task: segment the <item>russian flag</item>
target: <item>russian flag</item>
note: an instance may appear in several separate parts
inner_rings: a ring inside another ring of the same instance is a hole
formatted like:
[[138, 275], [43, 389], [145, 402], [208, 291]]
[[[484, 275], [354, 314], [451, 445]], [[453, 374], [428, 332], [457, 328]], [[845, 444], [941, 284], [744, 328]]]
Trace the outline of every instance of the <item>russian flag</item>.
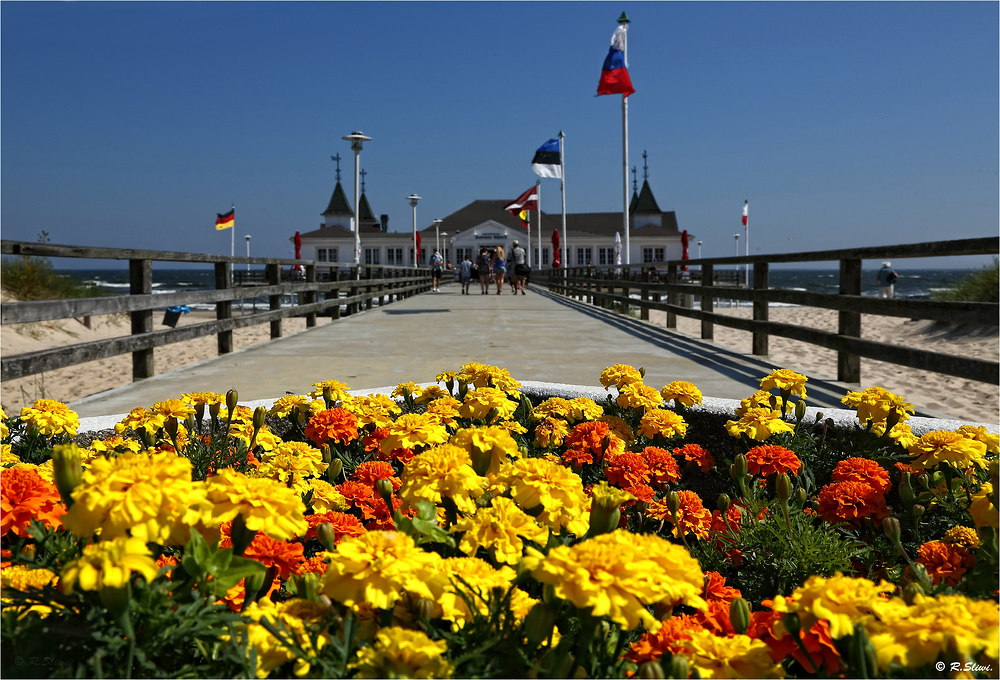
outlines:
[[596, 95], [622, 94], [626, 97], [635, 92], [631, 82], [625, 61], [626, 24], [620, 24], [613, 34], [610, 50], [603, 64], [601, 76]]

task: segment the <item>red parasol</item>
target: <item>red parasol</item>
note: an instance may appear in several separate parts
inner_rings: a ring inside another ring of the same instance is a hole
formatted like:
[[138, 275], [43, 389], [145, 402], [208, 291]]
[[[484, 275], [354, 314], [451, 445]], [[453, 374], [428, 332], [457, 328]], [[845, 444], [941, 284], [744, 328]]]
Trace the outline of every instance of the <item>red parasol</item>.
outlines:
[[553, 251], [554, 251], [552, 268], [557, 269], [561, 267], [561, 260], [559, 247], [560, 239], [558, 228], [553, 231], [552, 238]]
[[416, 233], [416, 253], [414, 258], [417, 265], [420, 260], [421, 242], [421, 235], [418, 230]]
[[[689, 260], [689, 253], [688, 249], [689, 243], [689, 239], [687, 230], [686, 229], [682, 231], [681, 239], [681, 243], [683, 248], [682, 253], [682, 260]], [[689, 270], [687, 265], [682, 265], [681, 270], [685, 271]]]
[[295, 259], [301, 259], [301, 239], [300, 232], [296, 231], [294, 236], [295, 254]]

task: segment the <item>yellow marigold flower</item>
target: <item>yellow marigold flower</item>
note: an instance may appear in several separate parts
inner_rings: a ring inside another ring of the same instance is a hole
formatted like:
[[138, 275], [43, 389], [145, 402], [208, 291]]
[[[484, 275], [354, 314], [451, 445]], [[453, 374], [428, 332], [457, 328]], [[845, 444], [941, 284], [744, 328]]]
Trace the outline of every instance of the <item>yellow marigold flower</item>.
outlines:
[[405, 592], [416, 598], [424, 597], [434, 601], [444, 589], [444, 581], [439, 568], [441, 557], [435, 553], [425, 551], [418, 547], [410, 536], [399, 532], [385, 531], [372, 531], [361, 535], [345, 537], [338, 545], [335, 553], [325, 552], [321, 554], [331, 562], [319, 583], [320, 592], [350, 607], [366, 604], [376, 609], [391, 609]]
[[455, 371], [445, 371], [436, 375], [435, 381], [439, 383], [446, 383], [450, 381], [454, 382], [457, 378], [458, 373]]
[[393, 389], [391, 396], [396, 397], [403, 397], [405, 392], [415, 399], [421, 395], [424, 389], [416, 382], [409, 381], [400, 383]]
[[[889, 437], [899, 445], [906, 449], [916, 444], [918, 437], [912, 433], [911, 427], [904, 422], [898, 422], [889, 433]], [[872, 425], [872, 432], [880, 436], [884, 433], [887, 422], [884, 420], [876, 422]]]
[[475, 499], [482, 495], [486, 480], [475, 473], [472, 467], [469, 452], [464, 448], [450, 444], [442, 444], [416, 455], [404, 469], [401, 475], [402, 484], [398, 492], [399, 496], [407, 503], [414, 505], [420, 500], [426, 500], [436, 505], [441, 505], [443, 498], [451, 498], [462, 513], [474, 513], [476, 505]]
[[21, 462], [11, 467], [22, 469], [29, 469], [33, 470], [43, 479], [48, 482], [54, 483], [53, 461], [50, 459], [39, 465], [35, 465]]
[[446, 390], [437, 385], [429, 385], [422, 389], [419, 395], [414, 394], [414, 399], [415, 403], [420, 404], [430, 403], [445, 397], [451, 398], [450, 393]]
[[[867, 624], [880, 615], [887, 602], [880, 594], [894, 592], [895, 586], [883, 580], [878, 584], [863, 578], [846, 577], [839, 571], [833, 577], [827, 578], [816, 575], [810, 576], [803, 585], [795, 589], [788, 599], [779, 594], [773, 601], [773, 611], [781, 613], [799, 612], [802, 630], [807, 630], [821, 618], [829, 623], [831, 638], [836, 639], [853, 634], [854, 623]], [[775, 625], [775, 631], [785, 632], [779, 621]]]
[[496, 419], [506, 420], [512, 417], [519, 403], [508, 398], [507, 393], [499, 389], [488, 387], [480, 387], [467, 393], [459, 412], [463, 417], [473, 419], [485, 419], [490, 411], [495, 408], [497, 412]]
[[857, 409], [859, 422], [864, 426], [870, 421], [874, 423], [886, 420], [888, 413], [894, 409], [898, 412], [900, 421], [905, 421], [915, 412], [912, 404], [904, 401], [901, 397], [881, 387], [873, 386], [866, 389], [862, 392], [849, 392], [840, 400], [843, 404]]
[[288, 540], [304, 535], [309, 528], [304, 516], [305, 508], [299, 495], [292, 489], [272, 479], [249, 477], [229, 468], [223, 468], [206, 481], [206, 495], [213, 507], [203, 515], [203, 523], [209, 526], [216, 526], [221, 522], [232, 520], [237, 514], [242, 515], [248, 530], [262, 531], [274, 540]]
[[974, 550], [982, 546], [982, 542], [974, 528], [963, 526], [954, 526], [947, 530], [941, 540], [945, 543], [960, 545], [970, 550]]
[[762, 390], [767, 391], [777, 388], [781, 392], [786, 392], [792, 395], [806, 399], [806, 394], [805, 383], [808, 379], [807, 377], [794, 371], [787, 369], [777, 369], [761, 380], [760, 386]]
[[306, 478], [313, 477], [319, 477], [325, 474], [328, 465], [324, 463], [320, 450], [303, 442], [279, 443], [258, 468], [258, 476], [274, 479], [294, 489], [300, 494], [308, 491], [310, 487]]
[[[276, 400], [267, 413], [270, 415], [282, 418], [287, 418], [298, 408], [298, 423], [304, 422], [312, 415], [322, 410], [325, 410], [325, 405], [323, 401], [318, 399], [313, 399], [304, 395], [286, 395]], [[318, 407], [319, 411], [315, 410]]]
[[567, 399], [556, 397], [550, 397], [531, 409], [530, 420], [537, 421], [549, 418], [557, 418], [569, 421], [573, 412], [573, 404]]
[[[320, 603], [301, 599], [292, 599], [276, 604], [268, 596], [249, 604], [242, 614], [254, 622], [243, 625], [247, 638], [248, 647], [256, 651], [256, 666], [254, 670], [256, 678], [265, 678], [275, 669], [290, 661], [295, 660], [293, 672], [297, 677], [305, 676], [310, 671], [310, 664], [290, 650], [284, 643], [272, 635], [260, 622], [263, 618], [284, 628], [302, 649], [311, 655], [317, 655], [329, 641], [331, 635], [324, 631], [315, 637], [316, 643], [312, 642], [313, 638], [306, 629], [306, 623], [319, 622], [329, 610]], [[227, 642], [231, 639], [229, 635], [222, 635], [221, 639]]]
[[342, 494], [330, 483], [322, 479], [315, 478], [311, 478], [307, 480], [309, 487], [313, 492], [313, 504], [314, 512], [319, 514], [332, 511], [343, 512], [349, 508], [350, 504]]
[[78, 414], [70, 409], [62, 402], [46, 399], [39, 399], [30, 407], [22, 407], [20, 415], [21, 420], [48, 437], [59, 435], [75, 436], [80, 424]]
[[356, 678], [449, 678], [455, 668], [442, 656], [447, 650], [447, 641], [433, 641], [423, 632], [393, 626], [381, 629], [376, 635], [373, 645], [361, 648], [358, 652], [356, 661], [349, 664], [349, 668], [356, 671]]
[[524, 510], [533, 510], [541, 505], [542, 510], [536, 514], [537, 520], [559, 532], [564, 528], [579, 536], [587, 532], [587, 520], [584, 513], [589, 503], [580, 477], [571, 470], [558, 462], [537, 458], [523, 458], [503, 467], [496, 476], [496, 481], [510, 489], [511, 498]]
[[462, 366], [456, 377], [459, 382], [477, 387], [493, 387], [508, 393], [516, 392], [521, 387], [520, 383], [512, 378], [507, 369], [475, 362]]
[[704, 585], [704, 576], [696, 560], [681, 546], [675, 545], [653, 534], [636, 535], [620, 529], [584, 540], [571, 546], [558, 545], [550, 549], [547, 556], [532, 548], [528, 548], [524, 565], [538, 581], [554, 586], [555, 595], [568, 600], [578, 608], [590, 610], [593, 616], [607, 616], [629, 631], [642, 624], [654, 631], [661, 625], [645, 608], [649, 605], [661, 603], [668, 607], [681, 603], [700, 609], [708, 607], [700, 595]]
[[386, 456], [394, 450], [403, 448], [414, 449], [438, 445], [446, 442], [449, 436], [447, 430], [436, 417], [423, 414], [405, 414], [386, 426], [388, 434], [380, 443], [381, 450]]
[[685, 636], [677, 641], [677, 645], [683, 650], [678, 653], [687, 659], [693, 671], [696, 668], [701, 678], [785, 678], [784, 668], [772, 660], [769, 646], [760, 639], [751, 638], [743, 633], [729, 636], [719, 636], [707, 630], [692, 627], [685, 630]]
[[[12, 591], [26, 592], [29, 588], [36, 589], [42, 589], [48, 585], [56, 585], [58, 578], [57, 574], [47, 569], [41, 568], [31, 568], [26, 565], [20, 564], [0, 569], [0, 590], [5, 595]], [[12, 607], [16, 607], [18, 618], [22, 618], [32, 612], [38, 613], [41, 618], [47, 617], [52, 611], [52, 607], [38, 604], [27, 606], [15, 605], [13, 599], [4, 597], [2, 602], [5, 613]]]
[[[89, 449], [95, 453], [101, 454], [114, 453], [122, 453], [128, 451], [138, 453], [142, 448], [141, 443], [133, 439], [128, 439], [124, 438], [119, 435], [113, 435], [104, 439], [91, 442]], [[92, 457], [88, 461], [84, 461], [84, 467], [87, 467], [89, 461]]]
[[1000, 453], [1000, 436], [991, 434], [987, 430], [985, 426], [976, 426], [967, 424], [959, 427], [956, 431], [966, 437], [980, 442], [986, 445], [987, 449], [987, 453], [995, 455]]
[[449, 584], [436, 604], [442, 608], [441, 618], [459, 626], [471, 619], [473, 615], [461, 594], [465, 593], [474, 604], [478, 612], [488, 616], [488, 602], [492, 589], [497, 588], [507, 591], [518, 574], [508, 566], [494, 567], [484, 560], [474, 557], [453, 557], [442, 560], [441, 569]]
[[[516, 442], [507, 430], [496, 426], [472, 427], [460, 429], [451, 439], [450, 443], [468, 450], [473, 461], [473, 467], [483, 474], [496, 473], [503, 462], [509, 458], [517, 458], [521, 456]], [[489, 463], [482, 467], [476, 463], [487, 458]]]
[[623, 364], [615, 364], [604, 369], [601, 374], [600, 379], [601, 384], [608, 390], [612, 386], [620, 390], [626, 385], [634, 383], [641, 383], [643, 378], [640, 372], [635, 368], [629, 365]]
[[969, 511], [977, 527], [991, 527], [995, 529], [1000, 528], [1000, 515], [996, 506], [991, 502], [989, 497], [993, 490], [992, 484], [983, 482], [978, 492], [973, 494], [973, 499]]
[[595, 402], [591, 399], [584, 397], [577, 397], [569, 400], [570, 411], [567, 419], [572, 423], [583, 421], [595, 420], [599, 418], [603, 415], [604, 411], [603, 407]]
[[181, 399], [192, 406], [202, 405], [209, 406], [213, 404], [225, 404], [226, 396], [223, 394], [212, 392], [194, 392], [182, 394]]
[[510, 499], [503, 497], [495, 497], [490, 507], [477, 509], [476, 514], [460, 519], [451, 530], [455, 532], [465, 532], [459, 546], [460, 550], [467, 555], [475, 555], [479, 548], [485, 548], [497, 562], [514, 565], [521, 559], [524, 548], [523, 538], [544, 545], [548, 539], [549, 531], [524, 512]]
[[449, 395], [445, 394], [436, 398], [428, 404], [425, 413], [432, 416], [436, 417], [441, 424], [450, 427], [454, 427], [457, 419], [460, 415], [460, 410], [462, 403], [457, 399]]
[[[768, 408], [775, 410], [781, 406], [780, 401], [776, 396], [765, 390], [759, 390], [749, 397], [741, 400], [740, 406], [735, 409], [735, 415], [741, 418], [749, 409], [756, 408]], [[794, 409], [794, 404], [786, 403], [784, 405], [786, 415]], [[774, 406], [771, 405], [773, 400]]]
[[0, 466], [5, 467], [11, 467], [22, 463], [19, 457], [13, 452], [10, 444], [2, 444], [0, 447]]
[[154, 542], [166, 545], [184, 545], [190, 536], [189, 530], [211, 506], [207, 497], [204, 483], [191, 481], [192, 465], [188, 459], [169, 452], [147, 454], [126, 452], [112, 459], [94, 458], [88, 469], [83, 472], [82, 482], [72, 493], [74, 504], [63, 518], [63, 525], [78, 536], [89, 537], [99, 532], [102, 540], [123, 536], [126, 532], [146, 542]]
[[81, 557], [69, 563], [63, 568], [60, 578], [60, 586], [64, 593], [72, 593], [77, 585], [83, 590], [99, 590], [105, 588], [123, 588], [129, 583], [132, 571], [137, 571], [148, 581], [152, 581], [157, 575], [159, 571], [153, 558], [143, 539], [133, 537], [121, 536], [109, 541], [103, 541], [85, 546]]
[[9, 429], [6, 423], [7, 417], [1, 406], [0, 409], [0, 439], [4, 439], [8, 438], [10, 434]]
[[725, 426], [729, 436], [738, 437], [744, 433], [756, 441], [763, 441], [772, 435], [782, 432], [794, 432], [794, 427], [783, 420], [780, 411], [767, 408], [748, 408], [738, 421], [727, 421]]
[[350, 386], [335, 380], [325, 380], [312, 383], [313, 390], [308, 393], [310, 397], [319, 398], [323, 398], [324, 391], [329, 386], [332, 398], [334, 402], [343, 401], [351, 397], [347, 392], [351, 389]]
[[137, 431], [143, 429], [151, 434], [155, 434], [161, 430], [167, 418], [161, 414], [155, 414], [148, 410], [143, 408], [136, 408], [131, 410], [127, 416], [114, 427], [119, 434], [128, 430], [133, 430]]
[[635, 496], [628, 492], [609, 485], [607, 481], [601, 480], [598, 484], [594, 485], [591, 490], [592, 499], [593, 503], [601, 507], [611, 510], [619, 509], [622, 504], [629, 501], [636, 500]]
[[497, 423], [499, 424], [497, 425], [512, 434], [526, 434], [528, 430], [520, 423], [515, 420], [508, 420]]
[[151, 410], [154, 414], [161, 415], [168, 417], [173, 417], [180, 421], [186, 419], [188, 415], [193, 415], [196, 411], [190, 404], [181, 399], [168, 399], [170, 400], [159, 401], [154, 404]]
[[1000, 636], [1000, 616], [996, 602], [991, 600], [973, 600], [963, 595], [943, 595], [933, 598], [917, 594], [912, 605], [907, 607], [899, 598], [892, 598], [895, 606], [886, 608], [879, 620], [868, 625], [869, 636], [877, 654], [880, 668], [887, 671], [892, 663], [908, 668], [917, 668], [941, 659], [975, 659], [983, 655], [995, 664], [998, 657], [998, 640]]
[[640, 382], [634, 382], [622, 386], [619, 390], [619, 395], [616, 400], [616, 404], [622, 408], [630, 408], [638, 410], [646, 410], [661, 409], [663, 405], [662, 398], [657, 390]]
[[650, 439], [659, 436], [669, 439], [673, 437], [686, 435], [687, 425], [682, 416], [666, 409], [653, 409], [647, 411], [641, 418], [639, 430], [640, 434]]
[[703, 403], [703, 396], [701, 392], [694, 384], [684, 381], [673, 381], [661, 389], [661, 395], [664, 401], [668, 402], [672, 399], [675, 400], [677, 405], [687, 408], [697, 404]]
[[937, 430], [923, 435], [908, 450], [912, 459], [911, 464], [914, 469], [921, 470], [934, 467], [945, 461], [954, 468], [965, 469], [973, 465], [984, 468], [988, 465], [985, 458], [987, 446], [982, 442], [967, 438], [960, 433]]
[[547, 448], [560, 446], [569, 432], [569, 426], [567, 422], [559, 418], [547, 417], [544, 421], [537, 426], [535, 432], [534, 445], [539, 448]]

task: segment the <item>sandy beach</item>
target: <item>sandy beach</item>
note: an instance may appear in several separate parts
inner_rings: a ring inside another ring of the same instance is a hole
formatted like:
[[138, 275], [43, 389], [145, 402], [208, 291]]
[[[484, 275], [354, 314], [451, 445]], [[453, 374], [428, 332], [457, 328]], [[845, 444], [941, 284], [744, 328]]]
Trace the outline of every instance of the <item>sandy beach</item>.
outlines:
[[[877, 385], [893, 391], [924, 410], [969, 421], [1000, 423], [1000, 390], [998, 386], [862, 359], [862, 388]], [[9, 414], [41, 397], [68, 402], [131, 382], [131, 355], [123, 355], [0, 384], [0, 399]], [[960, 356], [967, 356], [997, 361], [1000, 356], [997, 327], [959, 332], [936, 329], [931, 322], [864, 315], [861, 322], [863, 338]], [[90, 330], [77, 320], [4, 327], [0, 340], [0, 351], [4, 356], [129, 334], [128, 316], [93, 317]], [[814, 378], [836, 379], [836, 352], [800, 342], [770, 337], [770, 358], [775, 368], [791, 368]], [[218, 356], [215, 335], [154, 349], [155, 372], [162, 373]], [[836, 331], [836, 311], [797, 307], [775, 307], [770, 310], [770, 320]], [[747, 354], [752, 350], [750, 333], [716, 325], [715, 344]], [[270, 340], [268, 323], [233, 331], [236, 350]], [[678, 331], [693, 338], [700, 338], [700, 322], [678, 316]], [[187, 325], [215, 318], [211, 312], [195, 312], [182, 316], [179, 325]], [[292, 317], [283, 321], [284, 336], [305, 329], [305, 319]], [[722, 308], [717, 312], [750, 318], [750, 308]], [[663, 327], [665, 313], [652, 312], [650, 322]], [[159, 315], [154, 320], [156, 329], [163, 329]], [[319, 317], [318, 324], [330, 323], [330, 318]], [[742, 395], [707, 395], [736, 398]], [[529, 381], [533, 376], [514, 376]]]

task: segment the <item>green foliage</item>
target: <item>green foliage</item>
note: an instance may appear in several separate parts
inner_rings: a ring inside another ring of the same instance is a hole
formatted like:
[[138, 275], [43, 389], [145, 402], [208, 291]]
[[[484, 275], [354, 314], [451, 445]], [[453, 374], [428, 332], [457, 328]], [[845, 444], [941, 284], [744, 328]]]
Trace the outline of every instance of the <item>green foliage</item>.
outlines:
[[939, 300], [976, 302], [988, 302], [995, 303], [1000, 302], [1000, 264], [995, 257], [993, 265], [979, 270], [960, 281], [954, 288], [943, 291], [932, 292], [932, 298]]
[[[110, 296], [108, 292], [96, 286], [79, 282], [69, 277], [55, 273], [52, 264], [47, 258], [21, 256], [16, 258], [5, 259], [0, 265], [0, 274], [5, 292], [20, 301], [48, 300]], [[49, 239], [46, 231], [39, 234], [39, 243], [47, 243]]]

